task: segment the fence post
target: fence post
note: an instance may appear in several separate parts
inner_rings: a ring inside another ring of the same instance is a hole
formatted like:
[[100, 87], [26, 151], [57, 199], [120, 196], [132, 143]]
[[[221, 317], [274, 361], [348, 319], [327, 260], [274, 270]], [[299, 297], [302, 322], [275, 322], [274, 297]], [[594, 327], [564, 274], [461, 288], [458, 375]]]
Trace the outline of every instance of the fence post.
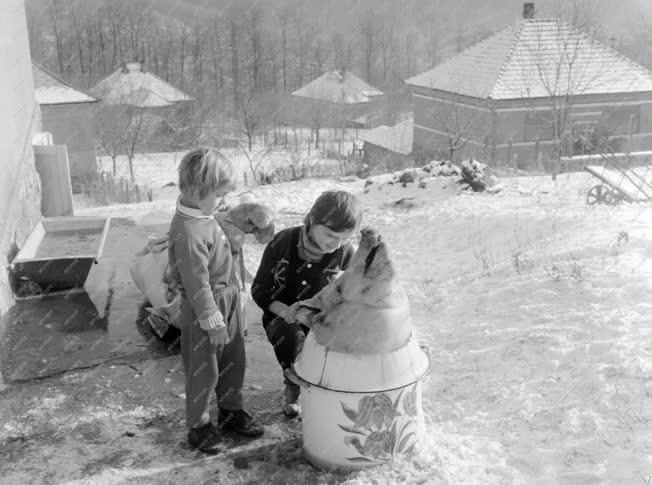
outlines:
[[537, 139], [535, 145], [535, 155], [534, 160], [533, 160], [531, 169], [534, 169], [538, 162], [540, 155], [540, 141], [541, 140]]
[[512, 160], [512, 142], [513, 141], [509, 140], [508, 144], [507, 165], [511, 164]]

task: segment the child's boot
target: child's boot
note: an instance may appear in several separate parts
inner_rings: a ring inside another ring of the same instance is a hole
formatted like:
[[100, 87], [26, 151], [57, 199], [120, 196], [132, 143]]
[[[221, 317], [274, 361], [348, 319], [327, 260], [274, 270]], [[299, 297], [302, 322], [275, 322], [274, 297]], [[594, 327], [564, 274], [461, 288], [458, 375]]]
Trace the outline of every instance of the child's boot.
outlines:
[[286, 416], [291, 417], [296, 417], [300, 412], [300, 405], [298, 401], [300, 393], [300, 387], [295, 384], [287, 383], [285, 389], [284, 395], [285, 397], [284, 412]]
[[205, 425], [195, 428], [191, 428], [188, 434], [188, 442], [195, 448], [197, 448], [201, 451], [208, 454], [216, 454], [219, 450], [218, 446], [219, 442], [218, 432], [214, 425], [210, 422]]
[[219, 408], [218, 423], [220, 429], [230, 430], [245, 436], [252, 437], [256, 437], [261, 436], [264, 432], [263, 427], [254, 420], [248, 413], [241, 409], [237, 410], [227, 410]]

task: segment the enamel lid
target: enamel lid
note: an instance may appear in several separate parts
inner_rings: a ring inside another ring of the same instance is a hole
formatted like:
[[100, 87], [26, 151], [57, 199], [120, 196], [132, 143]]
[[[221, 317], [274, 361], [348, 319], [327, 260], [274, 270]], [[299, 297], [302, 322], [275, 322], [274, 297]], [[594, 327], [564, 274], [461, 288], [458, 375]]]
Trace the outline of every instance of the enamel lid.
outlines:
[[390, 390], [406, 386], [419, 380], [425, 376], [429, 367], [429, 358], [425, 351], [419, 346], [413, 334], [405, 346], [390, 352], [374, 354], [352, 354], [334, 351], [318, 343], [313, 332], [309, 332], [305, 340], [303, 348], [294, 365], [294, 370], [298, 376], [312, 385], [336, 391], [351, 392], [376, 392]]

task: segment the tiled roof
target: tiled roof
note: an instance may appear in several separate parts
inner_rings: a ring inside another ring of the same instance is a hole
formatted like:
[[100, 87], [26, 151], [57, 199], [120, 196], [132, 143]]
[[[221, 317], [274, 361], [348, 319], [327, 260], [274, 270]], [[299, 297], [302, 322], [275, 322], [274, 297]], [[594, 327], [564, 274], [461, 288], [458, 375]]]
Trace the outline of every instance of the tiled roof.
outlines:
[[73, 88], [55, 75], [36, 62], [32, 62], [32, 68], [35, 92], [36, 101], [41, 105], [69, 104], [80, 103], [92, 103], [98, 100], [88, 95]]
[[478, 43], [427, 72], [415, 76], [405, 81], [409, 85], [435, 89], [483, 99], [516, 99], [571, 95], [626, 93], [652, 91], [652, 73], [613, 49], [603, 44], [576, 28], [558, 19], [524, 19], [518, 25], [509, 27]]
[[413, 118], [408, 119], [393, 126], [382, 125], [360, 135], [360, 139], [368, 143], [379, 146], [388, 150], [404, 155], [408, 155], [412, 152], [413, 132]]
[[347, 70], [343, 71], [331, 70], [292, 93], [295, 96], [309, 98], [316, 100], [340, 104], [352, 104], [369, 102], [372, 97], [384, 95], [383, 93], [367, 83], [351, 72]]
[[158, 107], [169, 106], [181, 101], [190, 101], [191, 97], [159, 78], [151, 72], [143, 71], [141, 64], [137, 63], [128, 63], [94, 86], [90, 91], [106, 104], [127, 104], [142, 107]]

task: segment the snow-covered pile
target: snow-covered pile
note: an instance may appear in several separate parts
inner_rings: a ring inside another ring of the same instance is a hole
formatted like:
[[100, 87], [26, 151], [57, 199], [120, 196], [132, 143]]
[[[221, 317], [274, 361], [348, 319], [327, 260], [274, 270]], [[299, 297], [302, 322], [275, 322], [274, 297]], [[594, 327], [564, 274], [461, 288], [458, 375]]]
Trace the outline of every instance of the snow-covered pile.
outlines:
[[439, 161], [433, 160], [427, 164], [423, 167], [423, 171], [424, 171], [433, 177], [440, 176], [459, 176], [461, 173], [461, 168], [453, 164], [450, 160]]
[[389, 186], [397, 185], [403, 188], [408, 188], [412, 184], [417, 184], [418, 188], [423, 189], [431, 187], [446, 187], [448, 183], [441, 183], [441, 178], [449, 178], [462, 185], [462, 189], [470, 188], [476, 192], [480, 192], [489, 189], [490, 192], [497, 192], [502, 188], [496, 176], [490, 175], [487, 169], [487, 165], [472, 159], [468, 159], [461, 162], [460, 166], [453, 164], [450, 160], [438, 161], [434, 160], [422, 167], [402, 170], [391, 173], [368, 178], [365, 183], [365, 193], [369, 193], [372, 189], [383, 191]]
[[487, 190], [493, 193], [497, 192], [503, 188], [496, 176], [489, 173], [487, 165], [473, 159], [463, 160], [461, 167], [461, 180], [465, 183], [473, 190], [477, 192], [481, 192]]
[[487, 166], [473, 159], [463, 161], [459, 167], [449, 161], [432, 161], [420, 168], [413, 168], [368, 178], [365, 182], [364, 197], [366, 201], [373, 201], [399, 207], [413, 207], [420, 202], [430, 202], [443, 201], [460, 193], [465, 190], [471, 189], [475, 192], [486, 192], [497, 193], [504, 188], [497, 178], [489, 173]]

